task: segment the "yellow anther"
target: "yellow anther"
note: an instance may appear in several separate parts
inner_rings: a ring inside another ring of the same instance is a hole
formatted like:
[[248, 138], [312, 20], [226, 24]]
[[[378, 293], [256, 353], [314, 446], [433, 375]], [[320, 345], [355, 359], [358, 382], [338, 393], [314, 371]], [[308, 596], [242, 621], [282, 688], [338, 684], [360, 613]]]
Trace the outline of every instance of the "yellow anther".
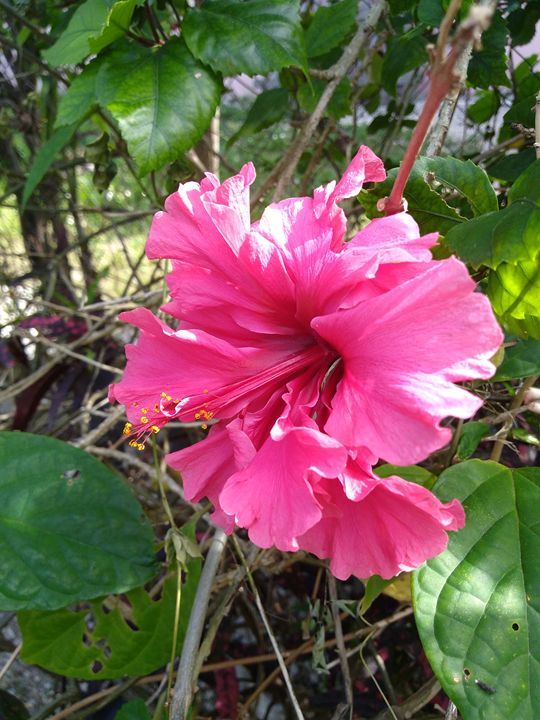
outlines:
[[134, 439], [133, 439], [129, 441], [129, 446], [136, 448], [138, 447], [138, 442]]
[[142, 408], [141, 411], [142, 414], [145, 415], [148, 413], [148, 409], [146, 408]]
[[203, 430], [207, 430], [208, 429], [208, 425], [205, 423], [201, 425], [201, 427]]
[[137, 450], [142, 451], [145, 449], [145, 444], [141, 443], [140, 442], [137, 446]]
[[132, 423], [128, 422], [126, 422], [123, 429], [123, 435], [128, 436], [133, 426]]
[[195, 417], [196, 420], [199, 420], [201, 417], [201, 413], [199, 412], [197, 412], [194, 417]]
[[160, 411], [159, 405], [156, 403], [153, 408], [153, 409], [155, 413], [159, 413]]
[[142, 424], [146, 424], [150, 421], [149, 420], [147, 417], [143, 416], [141, 416], [140, 420]]
[[159, 433], [160, 432], [160, 428], [156, 425], [152, 425], [151, 427], [151, 431], [155, 434]]

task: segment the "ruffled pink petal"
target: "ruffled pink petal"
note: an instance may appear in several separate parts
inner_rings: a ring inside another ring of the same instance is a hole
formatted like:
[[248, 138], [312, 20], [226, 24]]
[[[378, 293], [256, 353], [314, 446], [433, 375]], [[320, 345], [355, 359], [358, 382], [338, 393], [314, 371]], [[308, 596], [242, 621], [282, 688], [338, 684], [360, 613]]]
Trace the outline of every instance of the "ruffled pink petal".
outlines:
[[330, 197], [330, 201], [336, 203], [343, 199], [356, 196], [361, 190], [365, 182], [380, 182], [385, 180], [386, 174], [382, 160], [367, 146], [360, 146], [358, 151], [339, 181]]
[[343, 211], [337, 204], [340, 200], [357, 195], [365, 182], [385, 180], [386, 175], [382, 161], [366, 146], [361, 146], [342, 177], [338, 183], [332, 182], [325, 186], [317, 188], [314, 193], [314, 214], [318, 219], [325, 220], [327, 225], [331, 228], [331, 239], [330, 248], [337, 253], [342, 249], [346, 231], [346, 217]]
[[458, 379], [489, 378], [495, 370], [489, 360], [502, 342], [502, 334], [494, 318], [487, 298], [472, 291], [475, 287], [462, 263], [452, 258], [428, 266], [425, 272], [397, 287], [356, 307], [313, 320], [312, 326], [343, 357], [344, 373], [332, 403], [332, 411], [324, 429], [349, 447], [363, 446], [390, 462], [403, 465], [420, 461], [447, 442], [450, 432], [438, 424], [445, 416], [471, 417], [482, 402], [451, 382]]
[[188, 500], [197, 502], [206, 496], [216, 508], [213, 518], [215, 522], [229, 531], [234, 528], [234, 518], [223, 511], [219, 504], [219, 496], [228, 478], [239, 470], [247, 466], [252, 460], [256, 451], [247, 435], [240, 429], [240, 420], [235, 420], [227, 425], [218, 424], [211, 429], [207, 437], [199, 443], [167, 455], [166, 462], [181, 474], [185, 495]]
[[397, 477], [381, 480], [372, 476], [370, 483], [366, 481], [366, 492], [355, 502], [347, 498], [340, 482], [329, 480], [323, 481], [326, 501], [323, 505], [323, 516], [320, 522], [298, 539], [300, 548], [313, 553], [322, 559], [330, 558], [330, 569], [337, 578], [345, 580], [352, 575], [362, 578], [377, 574], [384, 578], [390, 578], [401, 572], [415, 569], [425, 561], [445, 550], [448, 540], [447, 532], [463, 527], [465, 518], [463, 508], [457, 500], [444, 504], [425, 488]]
[[326, 477], [337, 475], [345, 467], [347, 456], [346, 450], [335, 440], [315, 430], [295, 427], [278, 440], [268, 439], [248, 466], [228, 479], [219, 499], [220, 506], [227, 514], [234, 515], [237, 524], [248, 529], [250, 538], [255, 544], [265, 548], [273, 546], [285, 551], [298, 549], [296, 538], [320, 520], [321, 512], [318, 501], [314, 497], [310, 476], [314, 473]]
[[385, 263], [418, 262], [427, 262], [433, 260], [429, 250], [437, 241], [439, 233], [431, 233], [421, 237], [418, 226], [412, 217], [405, 212], [401, 212], [387, 217], [373, 219], [370, 223], [354, 236], [347, 245], [347, 251], [363, 256], [367, 262], [371, 258], [375, 258], [377, 262], [372, 271], [371, 278], [375, 275], [378, 265]]
[[[267, 346], [238, 348], [226, 341], [199, 330], [189, 329], [174, 331], [146, 309], [140, 308], [120, 315], [121, 319], [138, 327], [141, 331], [137, 344], [126, 346], [127, 366], [121, 381], [110, 388], [110, 398], [124, 404], [129, 420], [135, 425], [140, 423], [141, 414], [147, 417], [149, 427], [153, 424], [162, 424], [162, 412], [154, 409], [164, 392], [178, 402], [188, 397], [202, 395], [206, 392], [209, 398], [234, 383], [247, 379], [254, 385], [252, 378], [265, 369], [270, 368], [270, 375], [273, 364], [290, 355], [291, 346], [274, 350]], [[247, 400], [238, 399], [239, 407], [230, 406], [230, 417], [246, 404]]]

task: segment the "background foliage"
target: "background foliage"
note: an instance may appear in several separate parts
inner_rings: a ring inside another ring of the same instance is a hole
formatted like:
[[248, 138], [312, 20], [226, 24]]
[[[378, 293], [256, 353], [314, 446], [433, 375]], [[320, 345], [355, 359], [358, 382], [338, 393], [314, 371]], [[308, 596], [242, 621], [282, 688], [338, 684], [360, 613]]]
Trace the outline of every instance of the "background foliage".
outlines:
[[[345, 207], [353, 228], [378, 215], [376, 202], [388, 194], [427, 90], [428, 48], [437, 38], [448, 0], [313, 1], [267, 0], [89, 0], [60, 3], [37, 0], [0, 0], [0, 236], [2, 300], [0, 311], [0, 466], [0, 607], [2, 615], [0, 716], [12, 718], [116, 717], [121, 720], [165, 718], [166, 664], [181, 648], [201, 567], [192, 538], [205, 550], [213, 530], [206, 507], [186, 503], [176, 476], [162, 464], [163, 454], [200, 438], [201, 428], [169, 425], [155, 448], [138, 455], [121, 443], [122, 411], [108, 406], [105, 388], [122, 372], [122, 347], [132, 332], [116, 322], [118, 312], [141, 303], [157, 309], [163, 297], [165, 265], [145, 261], [144, 245], [150, 218], [176, 186], [209, 170], [226, 176], [251, 158], [257, 166], [253, 216], [274, 196], [302, 194], [339, 176], [360, 143], [368, 144], [384, 159], [389, 178]], [[422, 232], [441, 232], [436, 257], [460, 256], [489, 299], [508, 336], [494, 381], [472, 385], [486, 403], [474, 421], [452, 423], [453, 443], [417, 468], [378, 467], [380, 476], [395, 474], [433, 488], [440, 498], [460, 497], [468, 513], [467, 527], [452, 537], [447, 551], [414, 574], [413, 595], [417, 632], [412, 618], [410, 578], [341, 582], [336, 606], [321, 563], [310, 557], [254, 550], [238, 536], [286, 659], [306, 718], [329, 718], [345, 696], [343, 667], [333, 648], [341, 625], [350, 654], [356, 718], [443, 717], [450, 697], [465, 720], [532, 720], [540, 714], [538, 595], [539, 418], [525, 404], [525, 390], [535, 382], [540, 366], [540, 166], [534, 147], [535, 103], [540, 87], [537, 59], [540, 4], [534, 0], [500, 1], [481, 47], [471, 54], [459, 100], [446, 102], [404, 193]], [[230, 550], [216, 579], [193, 717], [291, 717], [292, 712], [239, 560]], [[472, 1], [463, 0], [459, 18], [465, 18]]]

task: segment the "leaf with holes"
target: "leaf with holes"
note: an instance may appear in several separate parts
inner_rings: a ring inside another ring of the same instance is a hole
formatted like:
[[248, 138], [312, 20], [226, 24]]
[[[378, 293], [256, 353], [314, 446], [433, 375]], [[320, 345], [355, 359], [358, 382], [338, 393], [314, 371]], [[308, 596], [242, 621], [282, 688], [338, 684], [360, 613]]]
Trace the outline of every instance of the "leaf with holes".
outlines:
[[[55, 611], [23, 611], [17, 615], [23, 638], [21, 657], [26, 663], [38, 665], [51, 672], [80, 679], [112, 679], [128, 676], [141, 676], [152, 672], [166, 664], [170, 659], [176, 600], [176, 577], [169, 577], [164, 583], [160, 597], [154, 598], [142, 588], [138, 588], [121, 597], [115, 596], [87, 603], [84, 609], [63, 609]], [[188, 563], [187, 575], [182, 587], [180, 620], [177, 649], [181, 648], [200, 575], [201, 560], [193, 560]]]
[[486, 265], [494, 269], [506, 263], [511, 267], [503, 270], [505, 277], [519, 272], [519, 268], [514, 271], [512, 267], [522, 263], [524, 267], [535, 263], [540, 251], [540, 160], [537, 160], [520, 175], [508, 194], [508, 206], [500, 211], [486, 213], [458, 227], [453, 228], [446, 236], [446, 242], [463, 260], [475, 266]]
[[122, 44], [111, 53], [99, 71], [96, 85], [99, 102], [108, 108], [119, 124], [122, 135], [126, 139], [130, 152], [139, 165], [141, 173], [145, 174], [175, 160], [204, 134], [214, 114], [220, 98], [220, 85], [212, 71], [195, 60], [181, 39], [174, 38], [156, 50], [134, 45]]
[[498, 210], [498, 203], [496, 194], [485, 171], [470, 160], [464, 161], [447, 155], [447, 157], [419, 158], [416, 163], [419, 170], [430, 173], [434, 180], [463, 196], [468, 202], [475, 216]]
[[0, 492], [0, 608], [4, 610], [60, 608], [69, 603], [115, 592], [124, 592], [149, 580], [158, 571], [154, 559], [153, 532], [138, 502], [122, 479], [103, 464], [83, 451], [58, 440], [27, 433], [3, 432], [0, 436], [0, 465], [3, 471]]
[[259, 73], [263, 74], [289, 66], [295, 65], [306, 69], [306, 60], [302, 29], [300, 24], [298, 0], [274, 0], [270, 3], [266, 0], [206, 0], [200, 7], [190, 8], [186, 15], [182, 29], [186, 43], [195, 57], [224, 75], [234, 75], [242, 72], [252, 75]]
[[[430, 186], [424, 178], [424, 174], [419, 167], [415, 165], [412, 170], [403, 195], [407, 201], [409, 212], [419, 224], [422, 233], [439, 232], [445, 234], [454, 226], [464, 223], [465, 219], [434, 190]], [[377, 183], [373, 189], [360, 191], [358, 198], [366, 210], [370, 218], [383, 216], [376, 208], [377, 200], [389, 195], [397, 174], [397, 169], [393, 169], [388, 172], [387, 179], [381, 183]]]
[[465, 529], [450, 535], [448, 549], [414, 572], [413, 595], [416, 621], [426, 654], [445, 691], [466, 720], [536, 720], [540, 703], [540, 609], [540, 542], [538, 512], [540, 504], [540, 468], [512, 470], [496, 463], [473, 460], [454, 466], [443, 473], [435, 487], [436, 495], [445, 502], [457, 496], [463, 503], [467, 518]]

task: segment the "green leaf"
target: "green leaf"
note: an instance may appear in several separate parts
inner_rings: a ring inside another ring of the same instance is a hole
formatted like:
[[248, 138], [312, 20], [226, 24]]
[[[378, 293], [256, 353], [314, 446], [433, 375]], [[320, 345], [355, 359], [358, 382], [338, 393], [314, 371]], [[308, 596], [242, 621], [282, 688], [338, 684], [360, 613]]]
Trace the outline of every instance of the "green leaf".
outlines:
[[[517, 180], [508, 194], [509, 205], [501, 211], [486, 214], [468, 222], [461, 227], [454, 228], [447, 235], [446, 242], [462, 259], [476, 266], [483, 264], [495, 269], [505, 262], [513, 265], [522, 262], [530, 266], [530, 262], [536, 260], [540, 251], [540, 160], [536, 160]], [[511, 279], [512, 271], [503, 269], [503, 276]], [[525, 275], [530, 275], [530, 269], [525, 271]]]
[[248, 112], [245, 120], [241, 127], [230, 139], [228, 143], [231, 146], [239, 137], [253, 135], [281, 120], [288, 108], [288, 91], [283, 87], [267, 90], [258, 95]]
[[81, 74], [75, 77], [66, 92], [60, 99], [58, 106], [57, 116], [55, 124], [55, 128], [62, 127], [68, 125], [78, 125], [97, 105], [96, 84], [97, 74], [100, 67], [100, 62], [95, 61], [83, 69]]
[[427, 62], [426, 40], [423, 36], [424, 25], [419, 26], [402, 35], [392, 38], [384, 55], [382, 75], [384, 88], [392, 95], [396, 94], [398, 79], [403, 75]]
[[491, 301], [494, 310], [504, 324], [513, 332], [515, 327], [512, 320], [520, 321], [521, 330], [519, 334], [527, 334], [540, 339], [539, 329], [540, 313], [540, 264], [537, 259], [533, 261], [521, 262], [515, 265], [508, 263], [503, 263], [490, 273], [487, 286], [487, 293]]
[[507, 54], [508, 34], [506, 23], [500, 13], [496, 13], [491, 20], [490, 26], [482, 36], [482, 49], [473, 53], [468, 67], [467, 80], [472, 86], [487, 89], [493, 86], [510, 86], [510, 82], [507, 76], [507, 68], [508, 58]]
[[[408, 203], [408, 210], [418, 223], [422, 233], [437, 232], [445, 234], [453, 227], [464, 222], [464, 218], [460, 216], [458, 212], [447, 204], [438, 193], [433, 190], [424, 178], [423, 172], [415, 165], [412, 170], [404, 192], [404, 196]], [[391, 169], [385, 182], [379, 183], [371, 190], [362, 190], [358, 197], [370, 217], [379, 217], [383, 214], [376, 209], [377, 200], [389, 195], [397, 173], [397, 169]]]
[[531, 165], [524, 172], [517, 180], [509, 192], [508, 197], [509, 203], [513, 203], [517, 200], [531, 200], [540, 206], [540, 158]]
[[331, 6], [320, 6], [314, 14], [306, 32], [305, 37], [307, 54], [309, 58], [318, 57], [341, 45], [355, 25], [358, 6], [356, 0], [343, 0]]
[[97, 79], [97, 91], [100, 104], [105, 105], [118, 122], [131, 154], [140, 166], [141, 175], [157, 169], [176, 159], [203, 135], [213, 117], [220, 98], [220, 86], [212, 72], [194, 59], [181, 39], [176, 38], [169, 41], [156, 51], [136, 45], [125, 45], [116, 49], [109, 55], [99, 71]]
[[495, 381], [502, 381], [520, 378], [526, 378], [540, 373], [540, 341], [532, 339], [527, 340], [521, 340], [512, 347], [506, 349], [503, 360], [492, 380]]
[[495, 463], [472, 460], [455, 466], [444, 472], [435, 488], [438, 497], [445, 502], [456, 497], [463, 502], [467, 517], [466, 527], [457, 533], [450, 533], [448, 549], [413, 574], [413, 595], [416, 621], [425, 652], [443, 688], [466, 720], [535, 720], [540, 703], [540, 592], [538, 514], [540, 503], [540, 470], [536, 468], [511, 470]]
[[259, 73], [263, 74], [293, 65], [306, 69], [306, 60], [302, 29], [300, 25], [298, 0], [273, 0], [272, 4], [264, 0], [206, 0], [202, 6], [188, 10], [183, 25], [183, 33], [187, 45], [195, 57], [225, 75], [234, 75], [242, 72], [252, 75]]
[[364, 583], [364, 594], [360, 603], [358, 612], [360, 616], [365, 615], [373, 603], [381, 594], [387, 586], [394, 582], [395, 578], [383, 579], [378, 575], [373, 575]]
[[124, 34], [129, 26], [137, 0], [86, 0], [75, 11], [69, 22], [67, 27], [53, 46], [43, 51], [42, 55], [49, 64], [55, 67], [66, 64], [76, 64], [92, 53], [97, 54], [105, 47]]
[[471, 457], [476, 450], [482, 439], [491, 433], [489, 427], [486, 423], [478, 421], [471, 421], [463, 425], [459, 439], [456, 454], [457, 460], [465, 460]]
[[374, 469], [375, 474], [382, 478], [387, 478], [395, 475], [408, 481], [421, 485], [430, 489], [436, 480], [436, 476], [426, 469], [418, 465], [406, 466], [398, 466], [390, 464], [382, 464]]
[[526, 148], [516, 153], [505, 155], [493, 163], [488, 166], [486, 170], [491, 177], [508, 182], [513, 182], [535, 161], [536, 157], [534, 148]]
[[35, 189], [39, 184], [53, 163], [60, 152], [70, 141], [78, 125], [77, 123], [71, 125], [57, 128], [37, 153], [34, 159], [24, 186], [21, 204], [22, 208], [24, 208]]
[[136, 698], [124, 704], [116, 715], [114, 720], [151, 720], [152, 717], [144, 701], [140, 698]]
[[540, 18], [540, 6], [535, 0], [528, 3], [524, 9], [518, 8], [509, 14], [507, 20], [509, 30], [511, 35], [513, 48], [514, 47], [529, 43], [534, 37], [537, 23]]
[[[348, 78], [344, 78], [336, 88], [334, 93], [327, 107], [325, 114], [336, 120], [350, 114], [351, 110], [351, 85]], [[309, 113], [313, 112], [327, 84], [324, 80], [312, 80], [310, 84], [306, 82], [301, 85], [297, 93], [297, 98], [300, 106], [305, 112]]]
[[503, 117], [504, 126], [499, 137], [501, 141], [516, 136], [516, 131], [510, 126], [516, 123], [522, 124], [526, 127], [534, 127], [535, 123], [535, 113], [534, 111], [536, 99], [536, 93], [532, 93], [520, 101], [513, 103], [512, 107], [507, 111]]
[[477, 267], [483, 264], [495, 269], [503, 262], [515, 263], [535, 259], [540, 249], [540, 207], [526, 200], [519, 201], [499, 212], [489, 213], [450, 230], [446, 237], [446, 244], [453, 249], [461, 259]]
[[438, 27], [444, 17], [445, 12], [441, 0], [420, 0], [417, 7], [417, 16], [419, 21], [431, 27]]
[[499, 109], [500, 103], [499, 95], [492, 90], [486, 90], [479, 93], [478, 99], [467, 108], [467, 117], [476, 123], [483, 123], [490, 119], [497, 111]]
[[[148, 674], [165, 665], [170, 660], [176, 600], [176, 578], [172, 576], [166, 579], [160, 597], [153, 597], [141, 587], [126, 593], [125, 599], [115, 596], [88, 603], [84, 609], [64, 609], [53, 611], [24, 611], [17, 614], [23, 638], [21, 658], [25, 662], [38, 665], [51, 672], [80, 679], [113, 679], [129, 676], [135, 677]], [[200, 574], [200, 559], [188, 563], [188, 573], [182, 587], [179, 631], [177, 648], [181, 649]]]
[[92, 598], [112, 592], [124, 592], [145, 582], [156, 573], [153, 548], [153, 534], [140, 506], [125, 483], [103, 464], [83, 451], [58, 440], [27, 433], [1, 432], [0, 437], [0, 464], [2, 471], [0, 495], [0, 607], [4, 610], [34, 608], [51, 609], [61, 607], [71, 602]]
[[498, 210], [498, 203], [496, 194], [485, 171], [476, 165], [470, 160], [464, 161], [450, 156], [446, 157], [418, 158], [417, 165], [420, 170], [428, 171], [439, 182], [464, 196], [469, 203], [475, 216]]

